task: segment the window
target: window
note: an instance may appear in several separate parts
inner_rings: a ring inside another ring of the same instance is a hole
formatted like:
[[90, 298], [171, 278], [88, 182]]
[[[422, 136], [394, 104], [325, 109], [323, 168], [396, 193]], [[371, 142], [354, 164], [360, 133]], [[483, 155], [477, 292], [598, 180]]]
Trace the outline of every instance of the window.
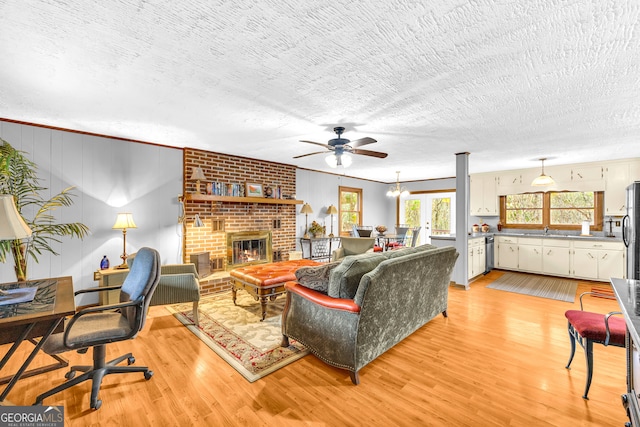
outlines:
[[559, 192], [533, 193], [500, 196], [500, 219], [505, 227], [520, 228], [542, 228], [547, 225], [552, 229], [580, 229], [583, 220], [589, 220], [592, 228], [596, 230], [602, 230], [603, 216], [603, 192], [568, 192]]
[[346, 187], [340, 186], [339, 191], [340, 200], [339, 207], [339, 225], [340, 235], [345, 236], [349, 236], [352, 229], [353, 225], [362, 225], [362, 189]]

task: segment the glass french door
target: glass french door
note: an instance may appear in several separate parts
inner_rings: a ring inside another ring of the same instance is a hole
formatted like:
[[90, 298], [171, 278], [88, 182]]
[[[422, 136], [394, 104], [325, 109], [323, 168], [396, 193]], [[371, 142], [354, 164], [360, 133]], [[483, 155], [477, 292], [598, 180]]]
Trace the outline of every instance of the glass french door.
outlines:
[[455, 233], [455, 192], [436, 192], [432, 193], [427, 193], [413, 194], [406, 198], [400, 200], [400, 214], [399, 223], [403, 224], [407, 224], [413, 227], [420, 226], [421, 228], [418, 244], [425, 244], [430, 243], [430, 236]]

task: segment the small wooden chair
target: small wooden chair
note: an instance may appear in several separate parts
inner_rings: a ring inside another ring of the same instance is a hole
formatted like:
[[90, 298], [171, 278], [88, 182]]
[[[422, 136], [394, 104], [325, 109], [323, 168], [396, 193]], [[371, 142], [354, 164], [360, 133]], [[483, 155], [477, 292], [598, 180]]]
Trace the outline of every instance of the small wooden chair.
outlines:
[[593, 369], [593, 343], [598, 343], [606, 346], [610, 345], [618, 347], [625, 347], [626, 325], [624, 319], [617, 317], [611, 317], [615, 314], [623, 314], [620, 312], [612, 312], [605, 314], [589, 312], [583, 310], [583, 303], [582, 299], [584, 295], [593, 294], [593, 292], [585, 292], [580, 295], [580, 310], [569, 310], [565, 312], [565, 316], [568, 320], [568, 329], [571, 346], [571, 353], [566, 368], [569, 369], [575, 353], [576, 341], [585, 351], [587, 374], [586, 385], [583, 398], [588, 399], [588, 394], [592, 379]]

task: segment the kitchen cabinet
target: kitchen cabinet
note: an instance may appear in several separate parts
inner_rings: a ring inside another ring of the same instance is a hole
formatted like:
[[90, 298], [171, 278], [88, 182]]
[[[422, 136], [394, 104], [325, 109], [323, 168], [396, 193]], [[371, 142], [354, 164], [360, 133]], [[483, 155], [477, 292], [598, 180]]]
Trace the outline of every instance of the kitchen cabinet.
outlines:
[[619, 242], [606, 242], [576, 241], [573, 245], [573, 276], [592, 280], [609, 281], [611, 277], [617, 277], [624, 278], [626, 272], [625, 265], [625, 249], [623, 244]]
[[468, 240], [468, 279], [478, 276], [486, 271], [485, 239], [484, 237], [480, 238], [473, 238]]
[[570, 262], [571, 258], [571, 240], [547, 239], [543, 239], [542, 252], [543, 250], [542, 261], [542, 270], [543, 274], [562, 276], [569, 276], [571, 273], [571, 266]]
[[605, 211], [605, 215], [612, 216], [622, 216], [626, 215], [626, 187], [632, 182], [631, 175], [631, 162], [613, 162], [608, 164], [605, 169], [605, 174], [606, 178], [604, 199]]
[[496, 236], [495, 239], [497, 258], [496, 267], [504, 269], [509, 269], [518, 270], [518, 238], [503, 236]]
[[535, 273], [542, 273], [542, 239], [530, 238], [518, 238], [518, 266], [519, 270]]
[[475, 216], [498, 216], [499, 214], [498, 200], [496, 184], [496, 178], [495, 174], [475, 174], [470, 176], [470, 215]]

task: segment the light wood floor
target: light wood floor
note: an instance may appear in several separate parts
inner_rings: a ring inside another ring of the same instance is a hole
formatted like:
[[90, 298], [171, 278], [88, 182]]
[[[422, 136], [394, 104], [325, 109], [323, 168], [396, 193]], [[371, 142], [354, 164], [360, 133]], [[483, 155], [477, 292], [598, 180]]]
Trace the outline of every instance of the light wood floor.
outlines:
[[[235, 426], [345, 426], [349, 425], [386, 426], [622, 426], [627, 419], [619, 397], [625, 390], [625, 354], [622, 348], [595, 346], [595, 372], [588, 402], [581, 398], [585, 381], [584, 353], [578, 347], [571, 371], [564, 368], [570, 352], [564, 311], [578, 307], [577, 297], [575, 304], [487, 289], [486, 285], [503, 273], [494, 271], [472, 283], [469, 291], [451, 287], [448, 318], [438, 317], [360, 371], [361, 385], [353, 386], [346, 372], [328, 366], [310, 355], [254, 383], [249, 383], [161, 307], [153, 307], [144, 330], [134, 341], [110, 345], [108, 357], [133, 351], [137, 364], [150, 365], [156, 374], [147, 382], [141, 374], [112, 375], [105, 378], [101, 392], [102, 408], [96, 411], [89, 409], [90, 384], [86, 383], [46, 400], [45, 404], [65, 406], [65, 426]], [[65, 380], [63, 369], [19, 381], [7, 398], [15, 404], [31, 405], [38, 393]], [[616, 301], [587, 297], [587, 309], [605, 312], [617, 309]], [[67, 353], [72, 363], [90, 363], [91, 354]], [[600, 283], [580, 282], [577, 294], [589, 290]]]

